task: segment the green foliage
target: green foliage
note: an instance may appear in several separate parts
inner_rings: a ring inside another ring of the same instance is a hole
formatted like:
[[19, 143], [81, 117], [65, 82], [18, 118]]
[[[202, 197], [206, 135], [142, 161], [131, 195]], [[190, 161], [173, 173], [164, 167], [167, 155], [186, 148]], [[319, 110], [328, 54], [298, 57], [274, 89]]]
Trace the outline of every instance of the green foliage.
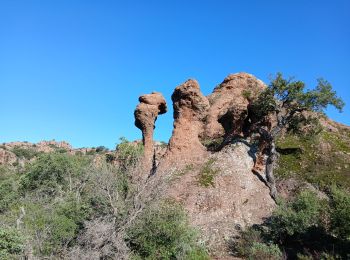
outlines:
[[0, 170], [0, 214], [5, 211], [13, 204], [17, 201], [19, 197], [18, 190], [18, 177], [16, 173], [4, 167], [1, 167]]
[[200, 170], [198, 177], [197, 175], [197, 180], [200, 185], [206, 187], [212, 186], [213, 188], [215, 185], [214, 180], [216, 175], [219, 173], [219, 169], [216, 168], [215, 169], [213, 164], [214, 164], [216, 160], [214, 158], [210, 158], [203, 166]]
[[332, 192], [331, 190], [330, 211], [331, 229], [334, 234], [340, 238], [350, 240], [350, 194], [342, 190], [333, 187]]
[[276, 244], [266, 243], [263, 238], [260, 230], [251, 227], [246, 230], [241, 232], [241, 236], [239, 240], [234, 244], [234, 249], [239, 256], [244, 257], [248, 259], [262, 259], [260, 260], [269, 259], [282, 259], [282, 254], [279, 248]]
[[17, 157], [22, 158], [24, 158], [28, 160], [29, 160], [35, 157], [41, 153], [39, 151], [38, 153], [35, 149], [28, 147], [24, 147], [16, 146], [11, 150]]
[[16, 230], [17, 229], [0, 227], [0, 259], [14, 259], [16, 255], [20, 254], [23, 251], [24, 247], [24, 240], [23, 236]]
[[167, 201], [152, 205], [143, 211], [132, 226], [127, 230], [127, 239], [130, 246], [135, 255], [142, 259], [209, 259], [204, 250], [195, 243], [196, 237], [194, 230], [190, 227], [185, 213], [179, 205], [171, 201]]
[[306, 138], [293, 135], [287, 135], [277, 140], [277, 149], [279, 153], [278, 166], [276, 169], [276, 175], [280, 178], [287, 178], [291, 177], [300, 179], [314, 184], [322, 189], [335, 185], [347, 188], [350, 188], [350, 181], [349, 168], [348, 170], [350, 157], [348, 153], [350, 149], [350, 139], [340, 133], [322, 131], [321, 133], [313, 137]]
[[218, 150], [221, 145], [223, 142], [224, 141], [222, 137], [218, 138], [208, 139], [202, 139], [200, 140], [202, 145], [206, 147], [208, 151], [214, 151]]
[[251, 98], [252, 96], [252, 92], [249, 90], [243, 90], [242, 92], [242, 96], [247, 99]]
[[56, 151], [56, 153], [67, 153], [68, 151], [64, 148], [57, 148]]
[[264, 255], [270, 253], [277, 256], [279, 249], [272, 243], [276, 243], [283, 251], [287, 252], [288, 259], [346, 259], [349, 257], [350, 239], [349, 232], [350, 220], [350, 196], [348, 192], [333, 186], [329, 194], [329, 199], [322, 199], [317, 197], [315, 193], [307, 190], [301, 192], [293, 199], [289, 201], [279, 201], [278, 205], [271, 217], [264, 225], [251, 227], [241, 233], [241, 237], [234, 244], [234, 248], [238, 255], [253, 259], [279, 259], [281, 258]]
[[0, 182], [0, 213], [5, 211], [6, 210], [14, 203], [15, 203], [19, 196], [17, 189], [18, 189], [18, 184], [16, 180], [12, 177]]
[[261, 236], [261, 232], [259, 230], [252, 228], [254, 227], [250, 227], [240, 233], [240, 237], [238, 241], [234, 244], [234, 249], [240, 257], [241, 256], [248, 256], [250, 253], [251, 248], [252, 248], [254, 243], [260, 243], [264, 242]]
[[[294, 132], [306, 125], [309, 125], [317, 122], [316, 118], [307, 113], [302, 113], [306, 111], [322, 112], [329, 106], [333, 106], [341, 112], [345, 104], [336, 94], [329, 82], [319, 78], [316, 88], [312, 90], [305, 90], [305, 85], [303, 82], [292, 79], [285, 79], [281, 73], [278, 73], [276, 77], [271, 82], [269, 86], [263, 91], [259, 95], [251, 104], [250, 107], [252, 117], [251, 119], [256, 128], [260, 124], [264, 127], [267, 116], [274, 116], [278, 124], [271, 132], [274, 138], [280, 133], [282, 129], [290, 130]], [[278, 129], [279, 127], [279, 131], [274, 131]]]
[[340, 134], [328, 132], [324, 131], [322, 134], [322, 138], [331, 145], [333, 150], [336, 151], [340, 152], [350, 153], [350, 138], [347, 137]]
[[273, 214], [270, 224], [271, 232], [272, 235], [275, 240], [283, 240], [288, 236], [292, 236], [296, 234], [301, 234], [309, 229], [309, 228], [318, 226], [320, 222], [320, 214], [324, 204], [322, 201], [320, 201], [314, 193], [306, 191], [302, 191], [299, 195], [295, 200], [288, 203], [280, 200], [279, 205]]
[[121, 137], [123, 138], [120, 138], [120, 142], [117, 146], [116, 148], [117, 152], [117, 159], [122, 162], [125, 167], [133, 166], [140, 158], [143, 155], [144, 151], [144, 147], [142, 143], [134, 143], [130, 142], [125, 138]]
[[27, 173], [21, 178], [21, 183], [23, 190], [33, 190], [41, 188], [46, 192], [50, 194], [54, 193], [57, 188], [65, 190], [69, 187], [69, 179], [77, 175], [81, 174], [83, 166], [87, 164], [87, 160], [81, 157], [64, 154], [54, 153], [50, 153], [48, 154], [43, 154], [37, 158], [37, 159], [33, 164], [29, 166]]
[[24, 206], [26, 213], [24, 219], [24, 227], [27, 233], [36, 238], [33, 246], [36, 254], [49, 256], [50, 255], [55, 254], [63, 250], [75, 237], [80, 228], [82, 228], [83, 221], [87, 219], [89, 213], [87, 207], [82, 203], [77, 201], [72, 198], [66, 200], [52, 205], [47, 204], [43, 205], [38, 202], [27, 202]]
[[54, 215], [48, 220], [48, 224], [46, 227], [50, 229], [50, 234], [49, 239], [45, 242], [46, 250], [43, 252], [48, 255], [51, 253], [59, 251], [62, 247], [64, 245], [68, 243], [73, 239], [75, 235], [77, 230], [77, 226], [75, 222], [71, 219], [63, 215], [57, 214], [58, 215]]
[[83, 223], [83, 221], [87, 219], [90, 216], [92, 208], [85, 202], [83, 201], [78, 201], [75, 197], [71, 195], [72, 196], [67, 196], [64, 201], [59, 204], [55, 208], [55, 213], [59, 215], [64, 216], [68, 219], [73, 221], [76, 226], [82, 227]]
[[[102, 162], [98, 165], [91, 164], [91, 156], [62, 154], [57, 152], [42, 154], [34, 161], [26, 163], [24, 170], [20, 172], [0, 166], [0, 226], [7, 226], [17, 222], [18, 229], [25, 237], [24, 243], [33, 249], [33, 255], [39, 259], [54, 258], [65, 258], [67, 253], [78, 245], [83, 248], [85, 243], [79, 244], [80, 236], [86, 232], [88, 237], [91, 232], [95, 235], [96, 231], [89, 231], [89, 228], [95, 228], [105, 236], [104, 232], [114, 232], [114, 224], [109, 225], [113, 230], [104, 230], [105, 226], [98, 227], [85, 225], [90, 221], [100, 223], [114, 223], [119, 226], [127, 217], [128, 209], [133, 206], [129, 201], [129, 179], [125, 168], [121, 168]], [[112, 254], [114, 249], [109, 248], [107, 254]], [[111, 240], [115, 239], [112, 235], [108, 235]], [[88, 241], [95, 242], [96, 238]], [[102, 249], [96, 247], [96, 251]]]
[[332, 87], [330, 83], [323, 79], [317, 79], [318, 84], [314, 90], [309, 90], [305, 91], [305, 84], [300, 81], [296, 81], [292, 78], [286, 80], [281, 73], [278, 73], [276, 77], [272, 81], [268, 88], [268, 92], [272, 95], [279, 101], [283, 102], [283, 106], [288, 109], [292, 111], [307, 110], [319, 112], [323, 111], [329, 104], [341, 111], [345, 104], [338, 96], [337, 98], [336, 92], [332, 90]]
[[114, 156], [116, 155], [109, 153], [107, 153], [105, 154], [106, 162], [110, 163], [114, 161], [116, 157]]
[[278, 260], [282, 259], [282, 253], [277, 245], [273, 244], [267, 244], [254, 242], [251, 247], [247, 256], [248, 259], [255, 260], [267, 260], [265, 259], [274, 260]]
[[104, 153], [109, 151], [109, 149], [104, 146], [99, 146], [96, 148], [96, 152], [99, 153]]

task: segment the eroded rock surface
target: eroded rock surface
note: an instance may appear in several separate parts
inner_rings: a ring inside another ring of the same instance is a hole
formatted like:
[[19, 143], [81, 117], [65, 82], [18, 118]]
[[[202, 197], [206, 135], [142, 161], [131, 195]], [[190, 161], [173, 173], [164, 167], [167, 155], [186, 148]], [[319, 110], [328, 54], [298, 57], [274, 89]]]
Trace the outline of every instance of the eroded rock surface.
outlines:
[[15, 154], [10, 151], [7, 150], [3, 148], [0, 148], [0, 165], [11, 165], [16, 162], [17, 158]]
[[250, 74], [244, 73], [237, 73], [235, 74], [231, 74], [226, 77], [223, 82], [214, 89], [213, 93], [208, 96], [208, 99], [210, 103], [210, 107], [206, 121], [204, 138], [214, 138], [223, 137], [227, 133], [238, 135], [242, 134], [244, 122], [247, 115], [248, 97], [256, 94], [260, 91], [265, 88], [265, 84], [260, 80]]
[[[182, 175], [173, 180], [165, 194], [178, 201], [184, 206], [190, 217], [191, 224], [200, 230], [201, 237], [210, 250], [213, 259], [231, 259], [228, 250], [229, 239], [238, 234], [238, 230], [254, 224], [262, 223], [264, 219], [270, 215], [275, 205], [275, 203], [269, 194], [269, 189], [251, 170], [253, 166], [253, 159], [249, 154], [250, 147], [242, 143], [238, 143], [228, 145], [219, 152], [213, 154], [205, 159], [202, 165], [197, 166], [187, 165], [184, 169], [179, 171]], [[209, 159], [214, 163], [208, 164]], [[210, 170], [213, 175], [209, 178]]]
[[201, 135], [204, 128], [204, 122], [209, 106], [209, 100], [201, 93], [199, 85], [196, 80], [190, 79], [181, 85], [175, 88], [175, 90], [172, 95], [174, 114], [174, 127], [172, 136], [169, 142], [169, 146], [166, 157], [176, 160], [180, 159], [187, 160], [193, 160], [197, 157], [201, 157], [206, 153], [206, 149], [201, 143], [198, 136]]
[[155, 122], [158, 115], [163, 114], [167, 112], [167, 107], [166, 102], [164, 98], [161, 93], [154, 92], [152, 93], [143, 95], [139, 97], [140, 104], [136, 108], [134, 113], [135, 119], [135, 125], [142, 131], [143, 141], [145, 152], [145, 157], [147, 160], [151, 160], [153, 156], [154, 149], [153, 140], [153, 134], [155, 126]]

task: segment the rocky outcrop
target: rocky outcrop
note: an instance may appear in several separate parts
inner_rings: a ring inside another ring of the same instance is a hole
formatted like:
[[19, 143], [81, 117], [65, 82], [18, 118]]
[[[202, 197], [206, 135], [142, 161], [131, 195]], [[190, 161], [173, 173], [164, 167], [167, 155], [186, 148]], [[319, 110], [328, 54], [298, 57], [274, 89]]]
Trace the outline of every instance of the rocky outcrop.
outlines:
[[242, 134], [245, 119], [247, 115], [247, 107], [249, 103], [248, 98], [255, 95], [260, 91], [265, 88], [265, 84], [252, 75], [245, 73], [237, 73], [235, 74], [231, 74], [226, 77], [223, 82], [214, 89], [213, 93], [208, 96], [208, 99], [210, 103], [210, 108], [207, 116], [204, 135], [203, 138], [215, 138], [222, 137], [226, 134], [238, 135]]
[[68, 142], [64, 141], [60, 141], [58, 142], [53, 140], [51, 141], [40, 141], [40, 142], [36, 144], [37, 150], [39, 152], [51, 152], [55, 150], [56, 149], [65, 149], [66, 151], [70, 151], [74, 149], [72, 147]]
[[163, 114], [167, 112], [167, 107], [166, 102], [164, 98], [161, 93], [154, 92], [152, 93], [143, 95], [139, 97], [140, 104], [136, 108], [134, 113], [135, 119], [135, 125], [142, 131], [143, 141], [145, 154], [145, 158], [148, 162], [152, 159], [154, 151], [153, 134], [155, 126], [155, 122], [158, 115]]
[[209, 108], [209, 100], [201, 93], [199, 85], [196, 80], [190, 79], [181, 85], [176, 87], [172, 95], [174, 114], [174, 126], [172, 136], [170, 140], [166, 157], [175, 160], [181, 159], [186, 161], [189, 160], [194, 160], [195, 157], [201, 157], [206, 153], [206, 149], [201, 143], [198, 136], [201, 135], [203, 130], [205, 117]]
[[229, 143], [219, 151], [211, 153], [202, 145], [203, 139], [212, 139], [229, 135], [242, 135], [248, 114], [249, 99], [265, 87], [264, 83], [253, 76], [245, 73], [231, 74], [218, 86], [214, 90], [212, 94], [206, 97], [201, 93], [198, 81], [191, 79], [174, 89], [172, 96], [174, 115], [174, 126], [167, 150], [157, 169], [155, 179], [164, 178], [168, 181], [159, 181], [158, 187], [166, 186], [160, 196], [175, 199], [183, 205], [190, 216], [191, 224], [200, 229], [202, 238], [208, 247], [214, 259], [231, 259], [227, 252], [228, 239], [238, 233], [236, 228], [242, 228], [261, 222], [270, 215], [275, 205], [275, 201], [271, 198], [269, 189], [261, 178], [252, 172], [254, 165], [254, 153], [249, 146], [243, 143]]
[[250, 147], [242, 143], [236, 143], [225, 146], [220, 152], [215, 153], [204, 159], [202, 165], [198, 165], [184, 166], [183, 170], [180, 170], [181, 176], [174, 179], [169, 186], [164, 195], [174, 199], [182, 204], [188, 213], [190, 218], [191, 224], [200, 230], [201, 239], [210, 250], [213, 259], [231, 259], [227, 249], [230, 238], [237, 234], [239, 230], [254, 224], [262, 223], [264, 219], [270, 215], [275, 205], [274, 201], [269, 194], [269, 189], [251, 170], [254, 164], [253, 159], [249, 154]]
[[0, 165], [13, 165], [17, 160], [17, 158], [15, 154], [8, 150], [3, 148], [0, 148]]

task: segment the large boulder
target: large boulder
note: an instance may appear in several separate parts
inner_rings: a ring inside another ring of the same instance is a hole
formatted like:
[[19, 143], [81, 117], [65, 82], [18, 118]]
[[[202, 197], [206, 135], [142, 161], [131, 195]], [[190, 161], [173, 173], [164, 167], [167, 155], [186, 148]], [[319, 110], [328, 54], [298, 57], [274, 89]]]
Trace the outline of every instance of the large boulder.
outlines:
[[210, 108], [206, 120], [205, 131], [203, 137], [209, 139], [222, 137], [226, 134], [241, 135], [243, 130], [244, 122], [247, 116], [247, 107], [249, 103], [248, 97], [253, 96], [266, 87], [263, 82], [252, 75], [247, 73], [238, 73], [234, 74], [231, 74], [226, 77], [223, 82], [214, 89], [213, 93], [208, 96], [208, 99], [210, 103]]
[[142, 132], [145, 155], [145, 159], [148, 161], [151, 161], [154, 153], [153, 134], [156, 120], [158, 115], [163, 114], [167, 112], [167, 107], [166, 102], [162, 94], [157, 92], [153, 92], [153, 93], [140, 96], [139, 99], [140, 102], [136, 108], [134, 113], [135, 119], [135, 124]]

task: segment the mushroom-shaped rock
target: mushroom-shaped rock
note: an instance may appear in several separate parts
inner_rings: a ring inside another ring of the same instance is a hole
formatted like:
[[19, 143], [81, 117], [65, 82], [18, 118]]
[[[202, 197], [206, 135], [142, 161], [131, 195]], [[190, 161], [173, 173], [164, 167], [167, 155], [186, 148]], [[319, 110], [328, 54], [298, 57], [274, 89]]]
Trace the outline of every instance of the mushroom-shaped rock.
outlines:
[[237, 73], [235, 74], [231, 74], [225, 78], [223, 82], [214, 89], [213, 93], [208, 96], [208, 99], [211, 105], [208, 113], [204, 136], [207, 138], [216, 138], [224, 136], [226, 134], [242, 134], [244, 122], [247, 114], [248, 99], [250, 95], [255, 95], [266, 87], [262, 81], [250, 74], [244, 73]]
[[135, 125], [142, 131], [144, 148], [145, 158], [150, 161], [153, 155], [153, 134], [155, 126], [155, 122], [158, 115], [163, 114], [167, 112], [167, 107], [166, 102], [164, 98], [161, 93], [155, 92], [150, 93], [152, 94], [146, 94], [139, 97], [140, 102], [136, 108], [134, 112], [135, 120]]
[[184, 159], [193, 160], [195, 156], [202, 156], [206, 151], [205, 147], [200, 143], [199, 136], [204, 129], [203, 122], [209, 108], [209, 100], [201, 93], [198, 82], [196, 80], [190, 79], [181, 85], [176, 87], [172, 95], [174, 114], [174, 127], [172, 136], [169, 142], [169, 148], [167, 154], [170, 158], [176, 159], [180, 158]]

